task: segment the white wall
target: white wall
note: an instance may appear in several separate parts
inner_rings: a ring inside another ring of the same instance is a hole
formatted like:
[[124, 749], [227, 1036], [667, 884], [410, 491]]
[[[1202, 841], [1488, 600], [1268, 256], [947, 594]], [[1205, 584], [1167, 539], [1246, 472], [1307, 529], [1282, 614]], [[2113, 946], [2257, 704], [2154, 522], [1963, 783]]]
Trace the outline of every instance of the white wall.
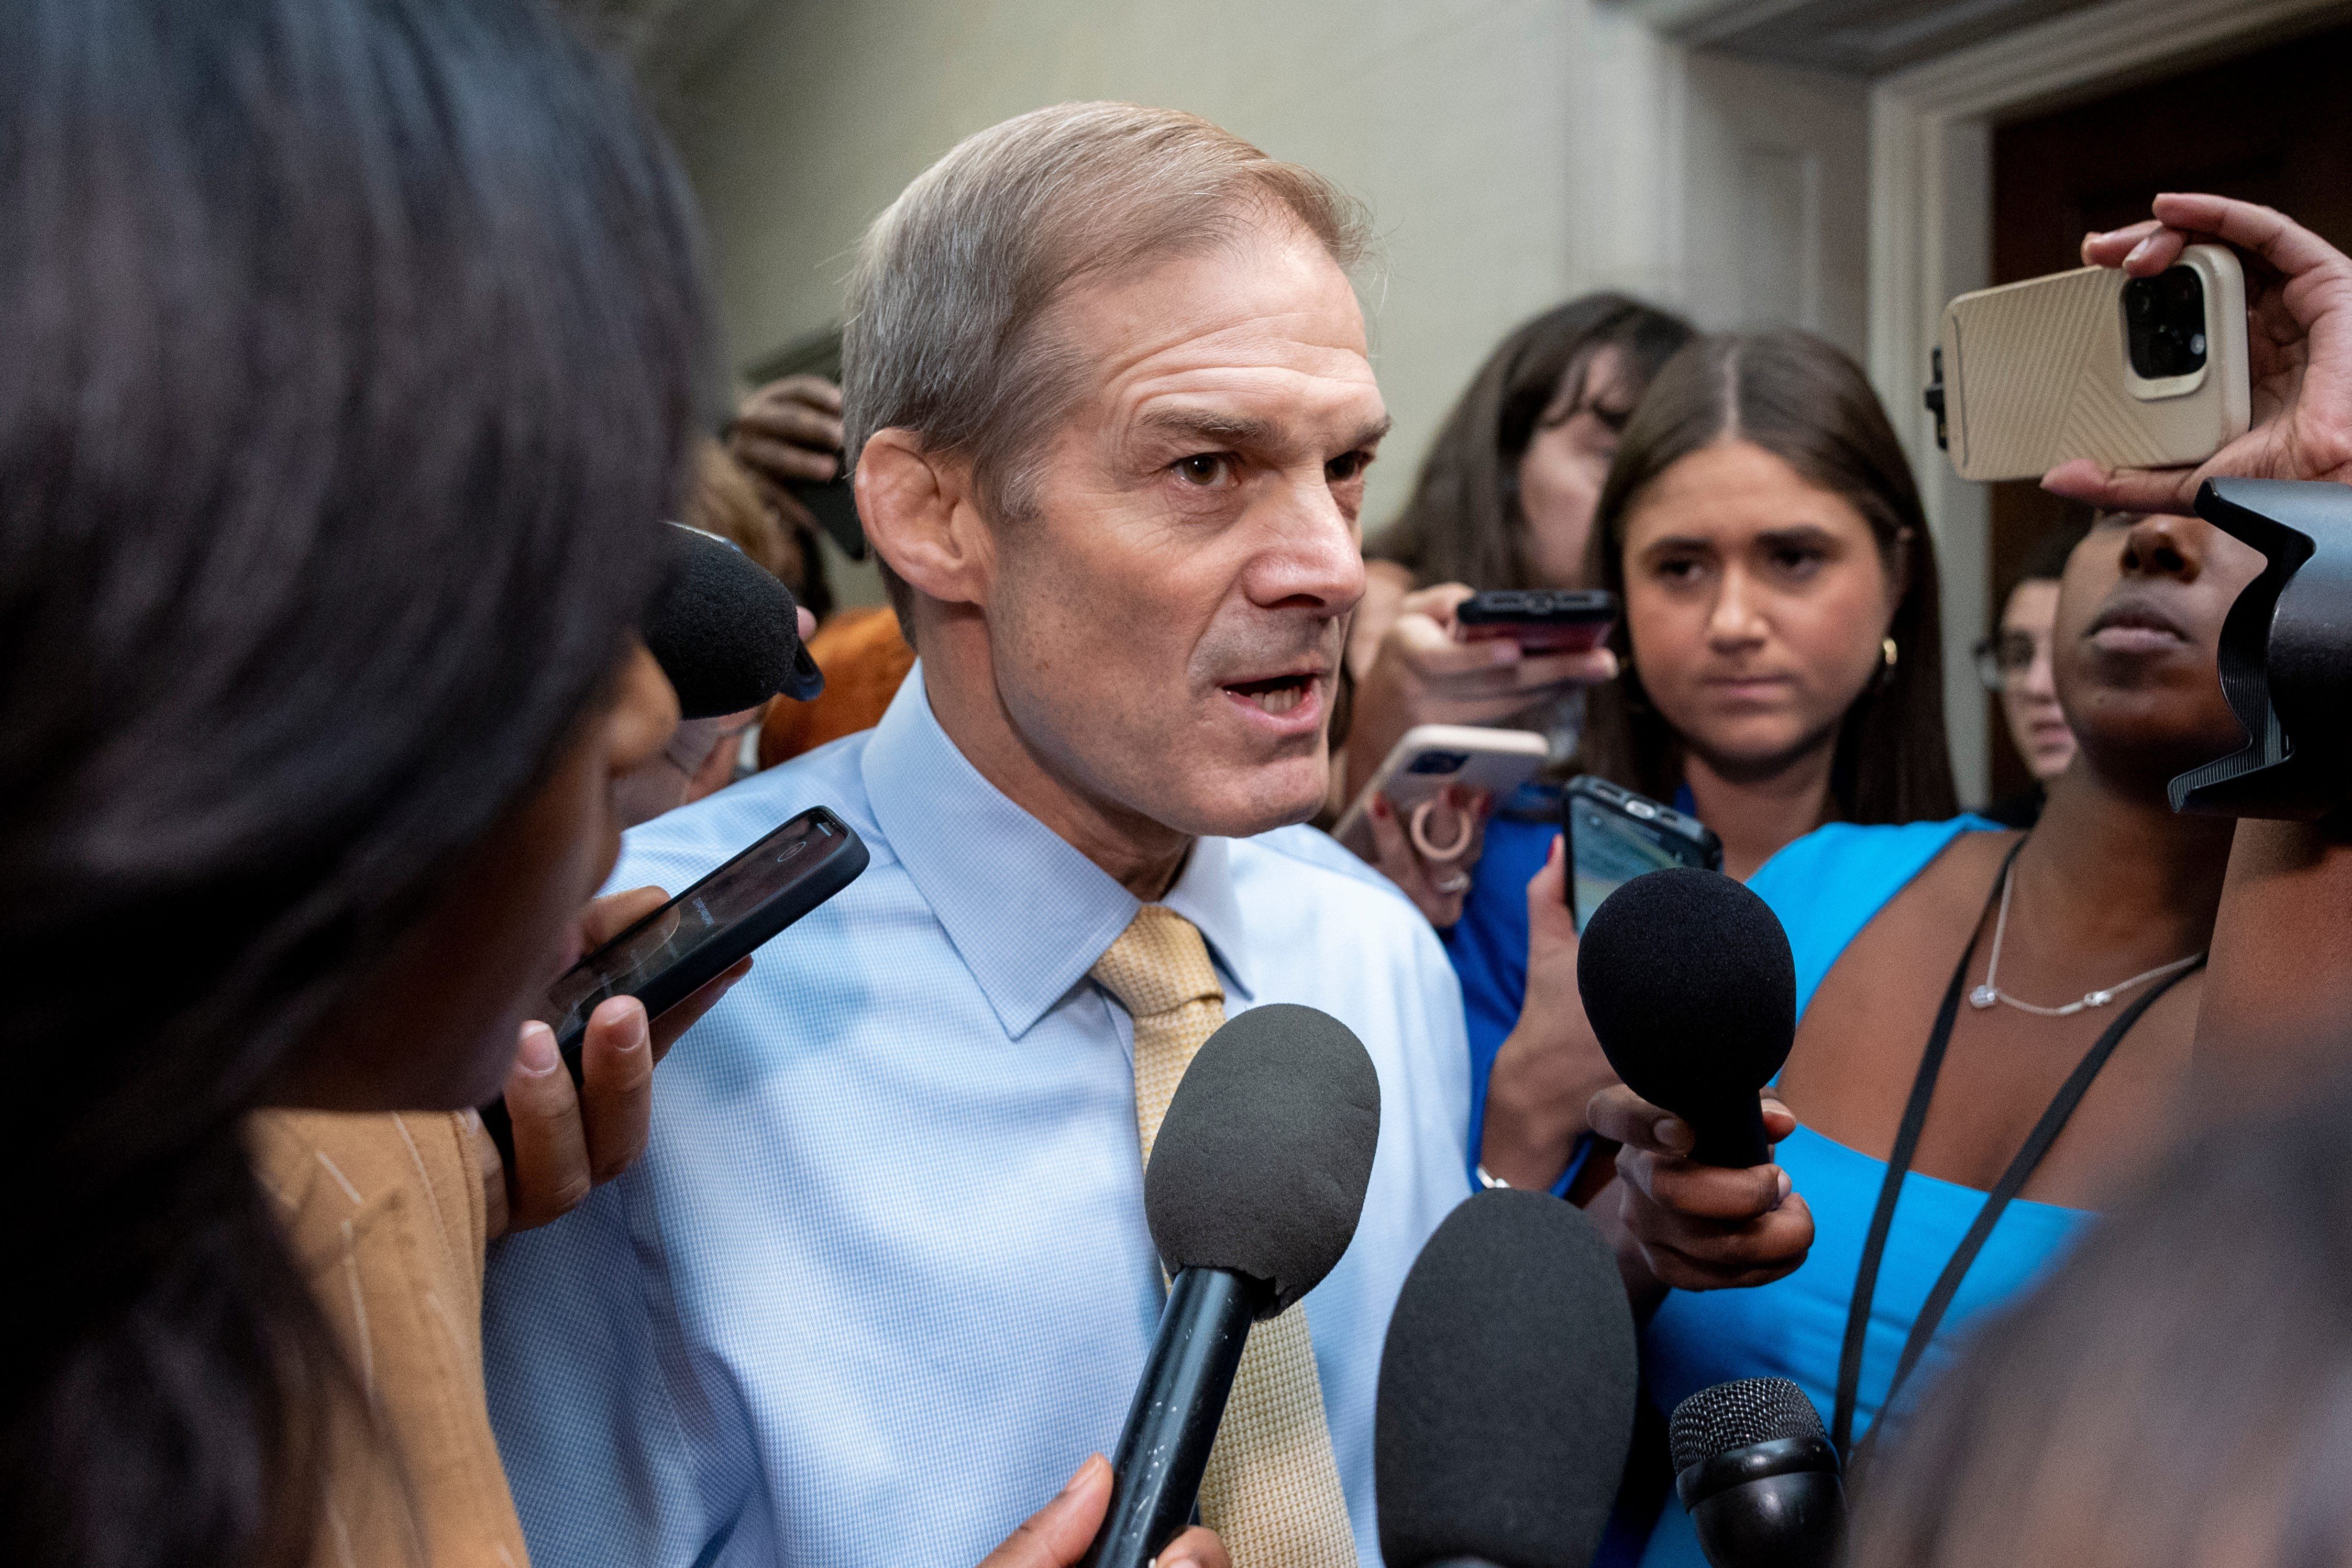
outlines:
[[1226, 0], [1182, 5], [1125, 0], [847, 0], [765, 6], [671, 93], [667, 114], [708, 214], [731, 347], [739, 365], [835, 321], [848, 254], [864, 225], [914, 175], [964, 134], [1030, 108], [1075, 98], [1119, 98], [1189, 109], [1334, 179], [1373, 208], [1385, 262], [1363, 278], [1377, 366], [1398, 430], [1375, 473], [1368, 521], [1382, 522], [1400, 502], [1425, 439], [1491, 344], [1515, 322], [1596, 281], [1656, 288], [1657, 185], [1638, 178], [1573, 215], [1572, 149], [1643, 139], [1623, 116], [1654, 112], [1654, 101], [1580, 68], [1611, 51], [1657, 54], [1645, 27], [1580, 0]]

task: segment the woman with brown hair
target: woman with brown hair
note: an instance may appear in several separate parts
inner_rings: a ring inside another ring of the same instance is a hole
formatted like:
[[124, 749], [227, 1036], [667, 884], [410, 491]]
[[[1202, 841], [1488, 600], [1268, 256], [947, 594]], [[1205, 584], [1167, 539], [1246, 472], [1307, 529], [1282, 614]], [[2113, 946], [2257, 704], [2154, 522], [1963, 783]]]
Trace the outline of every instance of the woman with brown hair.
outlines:
[[[1888, 823], [1951, 817], [1957, 809], [1944, 734], [1936, 563], [1915, 484], [1902, 449], [1858, 365], [1831, 344], [1801, 331], [1707, 337], [1685, 349], [1659, 374], [1628, 426], [1600, 499], [1592, 536], [1593, 580], [1620, 595], [1622, 617], [1612, 641], [1626, 673], [1589, 694], [1582, 768], [1698, 816], [1724, 838], [1726, 871], [1745, 879], [1784, 846], [1827, 822]], [[1564, 996], [1529, 996], [1530, 934], [1574, 942], [1558, 889], [1540, 898], [1528, 889], [1556, 835], [1493, 836], [1449, 947], [1464, 982], [1475, 1063], [1471, 1146], [1492, 1175], [1526, 1186], [1560, 1181], [1583, 1131], [1584, 1107], [1612, 1078], [1582, 1024], [1571, 978]], [[1482, 1049], [1492, 1073], [1475, 1072]]]
[[[1505, 724], [1548, 732], [1559, 759], [1575, 751], [1583, 685], [1614, 671], [1610, 657], [1581, 652], [1523, 656], [1515, 642], [1455, 640], [1454, 609], [1476, 590], [1589, 588], [1588, 544], [1595, 503], [1626, 421], [1658, 369], [1694, 335], [1682, 320], [1617, 293], [1596, 293], [1572, 300], [1522, 324], [1496, 347], [1440, 428], [1402, 515], [1367, 547], [1367, 588], [1351, 629], [1346, 665], [1354, 684], [1334, 810], [1370, 778], [1397, 740], [1418, 723]], [[1459, 916], [1477, 838], [1449, 866], [1424, 866], [1408, 846], [1403, 827], [1381, 802], [1373, 807], [1381, 865], [1442, 930]], [[1528, 804], [1491, 803], [1506, 815], [1544, 823], [1557, 819], [1557, 789]], [[1454, 837], [1443, 821], [1431, 828], [1440, 841]]]

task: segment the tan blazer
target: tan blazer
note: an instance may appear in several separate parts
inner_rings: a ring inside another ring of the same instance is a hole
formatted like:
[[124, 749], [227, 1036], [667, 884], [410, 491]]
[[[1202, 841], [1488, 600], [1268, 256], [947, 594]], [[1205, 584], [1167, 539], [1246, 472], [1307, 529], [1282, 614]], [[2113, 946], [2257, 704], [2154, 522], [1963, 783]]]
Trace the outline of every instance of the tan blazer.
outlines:
[[488, 1423], [482, 1370], [480, 1319], [485, 1231], [484, 1179], [466, 1113], [359, 1114], [270, 1110], [252, 1117], [247, 1138], [257, 1176], [276, 1203], [296, 1259], [342, 1348], [365, 1407], [343, 1402], [332, 1424], [320, 1536], [312, 1561], [325, 1568], [527, 1568], [527, 1552]]

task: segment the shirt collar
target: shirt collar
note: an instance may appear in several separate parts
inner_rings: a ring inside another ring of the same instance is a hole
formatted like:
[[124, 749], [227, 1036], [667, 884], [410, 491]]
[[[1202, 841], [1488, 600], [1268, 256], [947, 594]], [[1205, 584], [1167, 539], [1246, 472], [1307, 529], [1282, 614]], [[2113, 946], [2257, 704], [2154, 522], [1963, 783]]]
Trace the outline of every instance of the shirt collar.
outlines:
[[[1072, 846], [999, 791], [957, 749], [931, 712], [919, 661], [907, 678], [865, 749], [861, 768], [870, 807], [894, 853], [933, 911], [1010, 1036], [1018, 1038], [1089, 972], [1141, 907], [1138, 900]], [[1225, 972], [1245, 997], [1254, 993], [1241, 957], [1242, 918], [1232, 881], [1227, 840], [1198, 840], [1165, 903], [1199, 927]]]

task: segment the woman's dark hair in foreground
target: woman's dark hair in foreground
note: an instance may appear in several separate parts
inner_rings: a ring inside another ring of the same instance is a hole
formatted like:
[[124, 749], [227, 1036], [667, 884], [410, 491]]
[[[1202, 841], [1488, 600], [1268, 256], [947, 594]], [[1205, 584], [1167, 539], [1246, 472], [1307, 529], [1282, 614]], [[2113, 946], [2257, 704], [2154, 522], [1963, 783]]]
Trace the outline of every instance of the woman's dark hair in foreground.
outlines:
[[1399, 518], [1365, 550], [1370, 558], [1393, 561], [1412, 571], [1418, 586], [1457, 581], [1485, 590], [1541, 588], [1531, 575], [1517, 492], [1519, 465], [1547, 411], [1562, 402], [1571, 413], [1580, 403], [1593, 357], [1605, 347], [1622, 352], [1636, 394], [1694, 334], [1687, 322], [1621, 294], [1602, 292], [1580, 297], [1523, 323], [1496, 346], [1450, 412], [1422, 466], [1412, 498]]
[[683, 188], [621, 77], [520, 0], [22, 0], [0, 19], [0, 1033], [19, 1110], [0, 1172], [16, 1219], [16, 1321], [0, 1386], [0, 1558], [16, 1564], [246, 1564], [299, 1558], [310, 1548], [317, 1405], [334, 1390], [333, 1352], [245, 1160], [239, 1125], [280, 1069], [580, 731], [659, 565], [656, 521], [677, 505], [686, 442], [704, 403], [704, 307]]
[[[1864, 373], [1847, 355], [1812, 333], [1785, 331], [1706, 336], [1677, 353], [1657, 375], [1629, 424], [1598, 503], [1592, 536], [1593, 582], [1623, 598], [1625, 521], [1642, 491], [1682, 458], [1730, 436], [1750, 442], [1787, 462], [1806, 481], [1843, 498], [1867, 520], [1883, 562], [1902, 585], [1889, 630], [1897, 658], [1849, 709], [1837, 737], [1831, 780], [1832, 805], [1837, 818], [1864, 825], [1950, 817], [1958, 812], [1944, 721], [1938, 576], [1932, 542], [1907, 458]], [[1627, 670], [1619, 681], [1589, 692], [1583, 750], [1588, 769], [1657, 799], [1671, 800], [1683, 780], [1681, 746], [1668, 721], [1649, 703], [1622, 618], [1611, 641]]]
[[2175, 1152], [2042, 1287], [1984, 1331], [1929, 1390], [1868, 1483], [1857, 1525], [1857, 1568], [2334, 1568], [2352, 1549], [2352, 1166], [2342, 1148], [2352, 1100], [2342, 1082], [2301, 1109], [2204, 1132]]

